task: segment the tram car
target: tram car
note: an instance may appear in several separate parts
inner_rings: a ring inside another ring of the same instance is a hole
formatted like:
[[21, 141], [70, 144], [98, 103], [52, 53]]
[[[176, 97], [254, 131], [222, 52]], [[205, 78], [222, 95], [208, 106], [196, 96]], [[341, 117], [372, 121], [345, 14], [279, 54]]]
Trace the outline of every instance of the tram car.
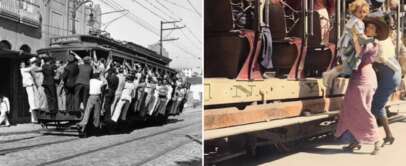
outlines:
[[[205, 145], [204, 152], [206, 164], [217, 163], [235, 157], [248, 154], [255, 155], [256, 147], [264, 145], [273, 145], [279, 150], [288, 150], [293, 141], [325, 134], [330, 134], [334, 131], [338, 113], [340, 109], [348, 82], [347, 78], [340, 77], [334, 80], [331, 88], [323, 87], [322, 73], [337, 65], [336, 48], [338, 38], [342, 35], [344, 25], [347, 19], [346, 10], [349, 1], [333, 0], [205, 0], [204, 11], [205, 16], [204, 71], [205, 76], [204, 85], [204, 137]], [[392, 119], [401, 117], [397, 114], [404, 103], [400, 97], [404, 92], [399, 89], [394, 94], [387, 107]], [[399, 7], [391, 12], [396, 20], [399, 38], [403, 25], [399, 17], [403, 12]]]
[[[110, 59], [113, 63], [125, 65], [124, 63], [136, 65], [141, 68], [147, 69], [155, 73], [159, 73], [166, 76], [166, 80], [171, 81], [167, 85], [171, 86], [172, 90], [165, 93], [163, 97], [159, 89], [149, 88], [145, 81], [140, 81], [138, 86], [134, 92], [133, 98], [126, 115], [119, 116], [126, 116], [125, 120], [118, 119], [118, 125], [127, 125], [131, 124], [135, 121], [143, 121], [147, 123], [151, 122], [161, 124], [165, 123], [169, 116], [175, 116], [180, 114], [187, 99], [187, 92], [190, 86], [175, 70], [169, 67], [171, 59], [167, 57], [159, 55], [153, 51], [131, 42], [118, 41], [105, 36], [96, 34], [94, 35], [78, 35], [57, 37], [51, 39], [50, 47], [38, 50], [37, 52], [39, 57], [50, 57], [57, 61], [65, 61], [70, 57], [72, 52], [82, 58], [86, 56], [94, 57], [93, 52], [98, 59]], [[84, 115], [83, 107], [87, 105], [84, 102], [80, 110], [60, 110], [53, 112], [49, 110], [41, 109], [33, 110], [39, 122], [43, 127], [56, 126], [56, 128], [61, 130], [66, 129], [78, 129], [79, 136], [84, 136], [88, 135], [88, 130], [83, 131], [76, 127], [77, 123], [81, 121]], [[151, 112], [151, 108], [155, 103], [155, 109]]]

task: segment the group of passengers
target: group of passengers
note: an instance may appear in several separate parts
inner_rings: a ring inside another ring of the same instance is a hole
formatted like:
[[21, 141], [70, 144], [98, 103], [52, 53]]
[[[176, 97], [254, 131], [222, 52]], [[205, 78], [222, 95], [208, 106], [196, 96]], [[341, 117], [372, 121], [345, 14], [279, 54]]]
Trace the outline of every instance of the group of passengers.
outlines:
[[88, 123], [90, 117], [93, 116], [93, 125], [98, 128], [102, 124], [106, 124], [126, 119], [128, 111], [132, 111], [144, 118], [151, 116], [160, 116], [175, 115], [181, 113], [186, 100], [188, 88], [185, 79], [179, 74], [172, 74], [163, 70], [153, 69], [146, 64], [144, 65], [126, 62], [125, 60], [121, 63], [114, 61], [111, 56], [107, 60], [103, 58], [98, 59], [95, 51], [90, 52], [91, 56], [86, 56], [82, 58], [75, 51], [71, 51], [66, 61], [55, 61], [53, 58], [46, 56], [35, 57], [30, 59], [28, 65], [24, 62], [21, 63], [20, 69], [22, 77], [22, 82], [27, 92], [29, 107], [31, 114], [31, 122], [36, 123], [38, 122], [36, 115], [32, 111], [36, 109], [45, 110], [54, 115], [59, 111], [84, 111], [84, 115], [82, 120], [78, 125], [84, 130]]
[[[396, 9], [397, 5], [396, 1], [390, 0], [385, 1], [381, 0], [372, 0], [370, 3], [365, 0], [354, 0], [349, 6], [349, 10], [351, 17], [345, 26], [343, 35], [338, 42], [338, 56], [341, 58], [342, 64], [323, 74], [323, 79], [325, 86], [332, 87], [332, 80], [339, 75], [350, 76], [350, 80], [345, 94], [343, 106], [340, 112], [336, 133], [335, 135], [350, 144], [342, 148], [347, 151], [361, 148], [361, 144], [374, 144], [374, 149], [371, 154], [377, 154], [381, 147], [387, 144], [392, 144], [395, 140], [390, 130], [386, 113], [385, 106], [389, 99], [401, 82], [401, 74], [403, 69], [399, 62], [395, 51], [396, 37], [393, 19], [390, 15], [391, 9]], [[383, 125], [386, 136], [382, 142], [379, 134], [377, 121]], [[400, 62], [403, 62], [406, 55], [406, 49], [402, 42], [400, 45]]]

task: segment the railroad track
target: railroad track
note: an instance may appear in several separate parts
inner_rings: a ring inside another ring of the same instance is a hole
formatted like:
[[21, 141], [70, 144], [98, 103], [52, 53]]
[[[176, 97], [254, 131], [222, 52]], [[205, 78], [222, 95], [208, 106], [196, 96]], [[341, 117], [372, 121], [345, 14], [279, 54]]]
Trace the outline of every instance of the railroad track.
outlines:
[[[70, 142], [81, 139], [79, 138], [70, 138], [72, 139], [63, 140], [48, 142], [37, 144], [12, 148], [9, 148], [0, 150], [0, 156], [25, 150], [47, 146], [64, 143]], [[37, 136], [32, 136], [10, 140], [0, 141], [0, 143], [13, 143], [41, 137], [48, 136], [46, 135], [58, 134], [71, 135], [68, 133], [73, 132], [69, 130], [65, 131], [53, 130], [49, 130], [51, 131], [45, 131], [41, 133], [40, 131], [25, 132], [26, 134], [33, 133], [37, 133], [42, 134]], [[173, 128], [156, 133], [141, 137], [138, 137], [132, 140], [130, 140], [118, 143], [110, 147], [121, 145], [126, 143], [130, 143], [139, 140], [145, 139], [150, 137], [155, 136], [182, 129], [189, 127], [194, 124], [198, 124], [195, 121], [194, 123], [186, 124], [185, 126]], [[108, 149], [103, 147], [104, 148], [97, 149], [97, 151], [99, 150]], [[88, 152], [92, 154], [92, 151]]]
[[25, 146], [22, 146], [13, 148], [9, 148], [1, 150], [0, 151], [0, 155], [5, 155], [11, 153], [13, 153], [25, 150], [47, 146], [57, 144], [71, 142], [79, 139], [81, 138], [70, 138], [72, 139], [63, 140], [48, 142], [37, 144]]
[[[175, 131], [185, 129], [191, 127], [195, 125], [200, 125], [201, 123], [200, 121], [197, 121], [190, 123], [177, 127], [173, 127], [162, 131], [147, 135], [133, 138], [123, 141], [115, 143], [114, 144], [101, 147], [91, 150], [86, 151], [72, 155], [57, 159], [40, 164], [37, 166], [44, 166], [62, 162], [65, 161], [78, 157], [97, 152], [104, 150], [122, 145], [131, 143], [147, 139], [169, 133]], [[158, 156], [154, 155], [153, 155], [143, 162], [152, 160]], [[184, 144], [184, 142], [182, 142], [182, 144], [177, 145], [178, 147]], [[190, 142], [193, 140], [188, 140], [186, 141]]]

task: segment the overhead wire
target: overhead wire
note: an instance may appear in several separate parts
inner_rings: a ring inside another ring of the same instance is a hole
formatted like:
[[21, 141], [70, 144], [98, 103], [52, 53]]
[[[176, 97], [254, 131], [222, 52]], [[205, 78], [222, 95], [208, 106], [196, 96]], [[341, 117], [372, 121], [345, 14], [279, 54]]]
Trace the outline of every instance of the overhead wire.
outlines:
[[127, 9], [126, 9], [119, 4], [116, 3], [116, 2], [108, 0], [99, 0], [114, 10], [128, 10], [130, 14], [126, 15], [126, 17], [135, 23], [139, 25], [145, 29], [146, 30], [152, 33], [157, 36], [159, 36], [159, 30], [146, 21], [141, 18], [137, 16], [131, 11]]
[[181, 5], [171, 1], [167, 0], [165, 0], [166, 2], [174, 6], [176, 6], [180, 8], [184, 9], [191, 12], [195, 12], [191, 9], [189, 8], [187, 8]]
[[194, 9], [195, 13], [201, 17], [202, 17], [201, 13], [199, 13], [199, 12], [193, 5], [190, 1], [191, 0], [187, 0], [187, 1], [192, 8]]
[[[154, 1], [158, 3], [157, 4], [161, 6], [172, 14], [176, 16], [177, 17], [175, 13], [163, 4], [159, 1], [161, 0], [156, 0]], [[180, 19], [180, 17], [177, 18]]]
[[[202, 42], [197, 35], [196, 36], [194, 32], [193, 34], [193, 32], [187, 25], [186, 28], [188, 31], [198, 43], [200, 46], [202, 43]], [[158, 1], [158, 4], [174, 15], [176, 17], [181, 18], [179, 17], [170, 9], [163, 4], [162, 3], [161, 4], [159, 0], [155, 0], [157, 3]], [[183, 29], [180, 30], [183, 31]]]
[[145, 6], [141, 3], [136, 0], [131, 0], [134, 2], [135, 2], [142, 7], [154, 15], [160, 18], [165, 21], [169, 21], [167, 19], [156, 13]]
[[178, 20], [176, 19], [169, 14], [165, 12], [163, 11], [165, 10], [162, 10], [155, 5], [153, 4], [155, 3], [153, 3], [148, 0], [143, 0], [146, 2], [151, 6], [159, 11], [166, 16], [170, 18], [168, 19], [174, 20]]
[[[143, 5], [139, 2], [135, 0], [132, 1], [135, 2], [141, 6], [142, 7], [146, 9], [155, 15], [159, 15], [157, 14], [154, 12], [152, 12], [152, 10]], [[188, 52], [190, 51], [185, 51], [187, 50], [181, 47], [177, 46], [175, 47], [177, 47], [183, 51], [184, 53], [192, 55], [193, 57], [197, 57], [195, 56], [193, 56], [192, 53]], [[159, 16], [157, 17], [161, 17], [161, 18], [163, 17]], [[167, 21], [166, 19], [165, 21]], [[182, 32], [182, 29], [181, 30]]]
[[[193, 41], [187, 36], [183, 30], [181, 30], [182, 35], [188, 40], [191, 42]], [[194, 47], [200, 50], [201, 49], [200, 45], [191, 44], [194, 46], [196, 46]]]
[[[134, 22], [138, 24], [144, 28], [151, 32], [157, 36], [159, 36], [159, 33], [155, 31], [151, 30], [157, 28], [152, 28], [150, 27], [154, 27], [149, 23], [135, 15], [131, 10], [125, 8], [120, 4], [117, 3], [117, 2], [109, 0], [100, 0], [104, 3], [113, 9], [118, 10], [128, 10], [129, 12], [130, 13], [126, 16], [129, 18]], [[200, 60], [200, 57], [195, 56], [194, 54], [176, 44], [170, 43], [184, 53], [197, 59]], [[139, 5], [142, 7], [146, 9], [152, 13], [154, 13], [159, 16], [156, 17], [158, 17], [163, 18], [145, 6], [143, 5]], [[138, 4], [141, 4], [137, 1], [133, 0], [134, 1]], [[130, 17], [128, 16], [129, 14], [130, 16]], [[167, 19], [162, 19], [165, 20]]]

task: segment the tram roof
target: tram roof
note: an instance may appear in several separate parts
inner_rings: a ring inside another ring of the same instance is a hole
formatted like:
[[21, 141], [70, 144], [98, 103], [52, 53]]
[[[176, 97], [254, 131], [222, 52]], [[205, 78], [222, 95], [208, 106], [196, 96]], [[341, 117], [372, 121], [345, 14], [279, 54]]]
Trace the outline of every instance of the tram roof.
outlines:
[[[139, 54], [146, 57], [147, 58], [156, 60], [161, 61], [167, 64], [172, 60], [168, 57], [162, 56], [153, 51], [149, 49], [134, 43], [130, 42], [122, 42], [109, 38], [103, 36], [89, 35], [73, 35], [71, 36], [64, 36], [52, 38], [51, 39], [50, 43], [51, 47], [46, 48], [38, 50], [38, 52], [43, 52], [46, 50], [53, 49], [57, 49], [58, 47], [57, 46], [64, 48], [67, 46], [70, 46], [85, 43], [83, 42], [90, 43], [94, 43], [100, 46], [111, 48], [134, 54]], [[82, 48], [88, 47], [91, 45], [86, 45]]]

